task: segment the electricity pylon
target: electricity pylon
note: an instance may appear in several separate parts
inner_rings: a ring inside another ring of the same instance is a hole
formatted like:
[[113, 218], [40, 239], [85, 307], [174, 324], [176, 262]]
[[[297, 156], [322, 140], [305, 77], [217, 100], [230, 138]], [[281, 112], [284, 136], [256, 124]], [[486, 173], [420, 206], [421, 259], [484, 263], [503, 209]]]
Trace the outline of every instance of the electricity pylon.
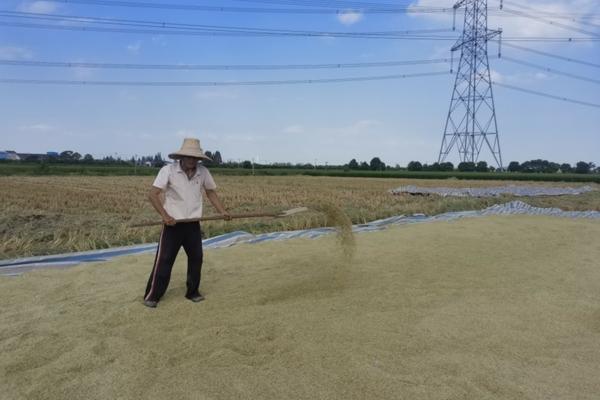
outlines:
[[449, 110], [445, 126], [438, 162], [443, 162], [456, 144], [462, 162], [477, 162], [484, 145], [490, 150], [499, 169], [503, 166], [500, 148], [487, 49], [488, 41], [496, 36], [501, 34], [501, 30], [488, 30], [487, 25], [487, 0], [460, 0], [454, 6], [454, 12], [462, 6], [465, 10], [463, 31], [461, 37], [452, 48], [452, 53], [460, 49], [461, 53]]

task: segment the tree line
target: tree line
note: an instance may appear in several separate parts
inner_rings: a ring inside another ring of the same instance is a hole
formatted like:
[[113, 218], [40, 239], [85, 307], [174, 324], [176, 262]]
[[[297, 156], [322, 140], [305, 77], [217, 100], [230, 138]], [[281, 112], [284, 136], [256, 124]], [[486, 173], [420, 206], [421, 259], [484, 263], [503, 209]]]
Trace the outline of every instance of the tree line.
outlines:
[[[220, 150], [204, 152], [210, 159], [201, 162], [208, 167], [259, 169], [269, 168], [282, 169], [334, 169], [376, 171], [395, 170], [449, 172], [457, 170], [461, 172], [493, 172], [497, 170], [494, 166], [490, 166], [486, 161], [470, 162], [461, 162], [455, 167], [453, 163], [447, 162], [429, 164], [411, 160], [405, 168], [397, 164], [393, 167], [385, 164], [379, 157], [373, 157], [370, 162], [358, 161], [354, 158], [344, 165], [318, 165], [307, 163], [298, 163], [294, 164], [287, 162], [267, 164], [258, 164], [249, 160], [224, 162]], [[111, 155], [96, 159], [90, 154], [82, 155], [76, 151], [66, 150], [60, 153], [36, 154], [27, 155], [23, 160], [61, 163], [92, 164], [108, 165], [112, 164], [157, 167], [165, 166], [166, 161], [159, 152], [153, 155], [136, 156], [126, 159]], [[523, 162], [511, 161], [505, 170], [509, 172], [536, 173], [575, 173], [579, 174], [600, 173], [600, 167], [591, 162], [580, 161], [573, 165], [566, 163], [561, 164], [541, 159], [536, 159]]]
[[[80, 153], [70, 150], [66, 150], [59, 153], [35, 154], [28, 155], [22, 158], [23, 161], [39, 161], [53, 163], [78, 164], [91, 164], [108, 165], [112, 164], [119, 165], [130, 165], [156, 167], [161, 167], [165, 165], [166, 161], [162, 156], [160, 152], [153, 155], [133, 156], [127, 160], [117, 155], [114, 156], [110, 155], [95, 159], [91, 154], [80, 155]], [[221, 154], [218, 150], [214, 152], [208, 151], [204, 152], [212, 160], [203, 160], [203, 164], [210, 166], [219, 166], [223, 163]]]
[[[580, 174], [595, 173], [600, 173], [600, 167], [598, 167], [592, 162], [579, 161], [573, 166], [567, 163], [560, 164], [546, 160], [536, 159], [520, 163], [516, 161], [511, 161], [506, 169], [509, 172], [538, 173], [576, 173]], [[410, 171], [454, 171], [454, 165], [450, 162], [427, 164], [422, 164], [418, 161], [411, 161], [406, 168]], [[463, 162], [459, 163], [456, 169], [461, 172], [495, 172], [496, 168], [488, 165], [484, 160], [477, 162]]]

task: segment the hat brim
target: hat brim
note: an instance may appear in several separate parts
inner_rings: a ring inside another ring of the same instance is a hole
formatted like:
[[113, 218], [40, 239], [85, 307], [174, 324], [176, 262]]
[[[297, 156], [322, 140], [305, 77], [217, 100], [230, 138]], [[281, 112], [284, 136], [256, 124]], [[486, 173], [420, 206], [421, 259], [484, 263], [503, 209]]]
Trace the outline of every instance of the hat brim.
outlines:
[[183, 157], [190, 157], [198, 159], [204, 159], [212, 161], [212, 159], [204, 154], [203, 153], [189, 152], [191, 153], [181, 152], [176, 152], [168, 155], [169, 158], [176, 160], [180, 159]]

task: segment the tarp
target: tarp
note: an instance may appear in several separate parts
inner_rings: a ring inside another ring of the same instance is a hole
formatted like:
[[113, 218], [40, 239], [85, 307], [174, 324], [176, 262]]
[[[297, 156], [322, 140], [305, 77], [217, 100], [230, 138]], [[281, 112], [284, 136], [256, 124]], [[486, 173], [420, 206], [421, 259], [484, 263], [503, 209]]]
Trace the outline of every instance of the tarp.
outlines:
[[474, 188], [460, 188], [438, 187], [420, 187], [412, 185], [405, 185], [389, 191], [393, 194], [401, 194], [406, 193], [416, 195], [424, 195], [435, 194], [444, 197], [448, 196], [463, 197], [495, 197], [503, 195], [526, 196], [546, 196], [569, 195], [576, 195], [595, 190], [591, 186], [586, 186], [575, 188], [565, 187], [567, 188], [534, 186], [512, 185], [496, 187]]
[[[391, 217], [353, 226], [353, 232], [358, 233], [382, 230], [389, 226], [436, 221], [445, 221], [468, 217], [476, 217], [494, 215], [517, 215], [521, 214], [534, 215], [545, 215], [558, 217], [596, 219], [600, 221], [600, 211], [566, 211], [556, 208], [542, 208], [534, 207], [521, 201], [514, 201], [495, 205], [482, 210], [450, 212], [433, 216], [427, 216], [423, 214], [404, 215]], [[48, 256], [33, 257], [0, 261], [0, 275], [19, 275], [25, 272], [40, 268], [62, 268], [77, 265], [83, 262], [91, 262], [106, 261], [119, 256], [155, 252], [157, 247], [156, 243], [99, 250]], [[335, 228], [317, 228], [304, 230], [277, 232], [260, 234], [255, 235], [244, 231], [236, 231], [204, 240], [203, 245], [205, 249], [228, 247], [240, 243], [258, 243], [267, 241], [284, 240], [296, 238], [316, 238], [336, 232]]]

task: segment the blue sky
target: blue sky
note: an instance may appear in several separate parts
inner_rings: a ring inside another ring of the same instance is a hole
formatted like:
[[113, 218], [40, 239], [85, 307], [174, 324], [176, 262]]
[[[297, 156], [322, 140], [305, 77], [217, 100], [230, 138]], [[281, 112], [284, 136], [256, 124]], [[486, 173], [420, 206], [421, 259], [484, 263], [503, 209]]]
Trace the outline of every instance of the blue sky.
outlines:
[[[446, 71], [447, 75], [382, 81], [276, 86], [162, 87], [18, 85], [0, 83], [0, 148], [25, 152], [61, 151], [69, 149], [99, 157], [116, 154], [122, 157], [170, 152], [179, 148], [182, 137], [199, 137], [205, 150], [220, 150], [225, 160], [255, 159], [259, 162], [298, 162], [342, 164], [353, 158], [368, 161], [376, 155], [389, 164], [405, 165], [412, 160], [436, 162], [454, 80], [446, 64], [409, 66], [338, 70], [248, 71], [179, 71], [39, 68], [19, 66], [0, 66], [0, 77], [9, 78], [82, 80], [215, 81], [309, 79]], [[0, 59], [88, 62], [186, 64], [302, 64], [368, 62], [449, 57], [451, 41], [375, 40], [370, 39], [262, 37], [212, 37], [49, 30], [0, 26]], [[561, 162], [593, 161], [600, 165], [600, 109], [557, 101], [497, 87], [494, 93], [504, 163], [540, 158]], [[63, 2], [2, 0], [0, 10], [218, 25], [330, 31], [374, 31], [451, 28], [452, 18], [447, 14], [378, 15], [354, 13], [343, 15], [289, 15], [161, 10], [69, 4]], [[600, 104], [600, 86], [500, 60], [489, 58], [494, 81]], [[577, 12], [576, 21], [561, 21], [600, 35], [600, 19], [578, 19], [582, 13], [599, 13], [597, 0], [516, 0], [512, 2], [552, 12]], [[585, 37], [590, 35], [522, 18], [490, 16], [489, 28], [502, 27], [506, 36], [542, 36]], [[577, 43], [521, 43], [527, 47], [600, 64], [599, 42]], [[575, 64], [505, 47], [503, 55], [579, 75], [598, 79], [598, 68]], [[224, 5], [269, 7], [265, 4], [236, 1], [177, 0], [178, 4]], [[452, 1], [412, 1], [412, 5], [453, 5]], [[498, 0], [489, 0], [489, 9], [498, 10]], [[490, 44], [490, 55], [497, 53], [497, 44]], [[491, 162], [492, 156], [483, 152], [480, 158]], [[455, 150], [449, 161], [457, 162], [459, 156]]]

